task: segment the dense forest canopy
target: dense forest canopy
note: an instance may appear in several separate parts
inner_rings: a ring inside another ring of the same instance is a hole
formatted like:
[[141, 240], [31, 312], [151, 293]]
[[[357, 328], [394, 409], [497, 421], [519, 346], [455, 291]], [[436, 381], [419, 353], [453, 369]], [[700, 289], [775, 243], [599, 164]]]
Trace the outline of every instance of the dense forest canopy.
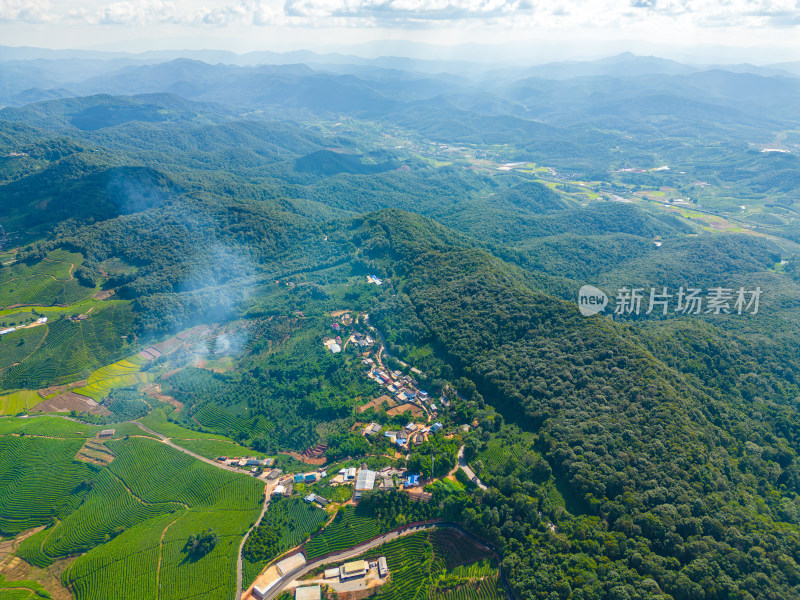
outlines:
[[[756, 600], [800, 598], [800, 292], [796, 102], [800, 79], [768, 72], [683, 71], [610, 74], [595, 64], [558, 78], [546, 69], [485, 74], [485, 81], [370, 66], [240, 65], [180, 60], [140, 65], [74, 82], [73, 93], [0, 87], [0, 329], [0, 413], [23, 415], [39, 406], [67, 415], [66, 400], [83, 402], [70, 418], [134, 428], [135, 436], [110, 444], [122, 454], [139, 443], [137, 421], [184, 442], [211, 462], [226, 450], [274, 455], [287, 476], [323, 462], [340, 467], [394, 468], [426, 483], [411, 495], [394, 480], [353, 508], [314, 509], [295, 498], [277, 501], [243, 549], [254, 569], [312, 535], [322, 545], [329, 510], [332, 531], [384, 532], [413, 521], [453, 520], [497, 549], [504, 578], [517, 600]], [[614, 314], [614, 294], [625, 286], [651, 290], [759, 288], [759, 310]], [[171, 543], [189, 564], [230, 551], [242, 537], [198, 521]], [[405, 412], [372, 370], [378, 367], [416, 381], [433, 401]], [[58, 517], [80, 514], [83, 501], [117, 485], [105, 481], [92, 496], [92, 483], [62, 490]], [[613, 300], [606, 312], [584, 317], [575, 302], [582, 285], [594, 285]], [[351, 499], [331, 484], [334, 468], [317, 483], [298, 481], [298, 491]], [[430, 435], [400, 451], [396, 434], [423, 426]], [[71, 430], [65, 460], [77, 474], [95, 470], [78, 460]], [[42, 560], [46, 531], [22, 548], [29, 560]], [[29, 443], [10, 426], [7, 444]], [[100, 552], [111, 533], [87, 546]], [[363, 428], [374, 423], [381, 432], [369, 439]], [[16, 477], [7, 453], [0, 464]], [[58, 527], [37, 515], [36, 526]]]

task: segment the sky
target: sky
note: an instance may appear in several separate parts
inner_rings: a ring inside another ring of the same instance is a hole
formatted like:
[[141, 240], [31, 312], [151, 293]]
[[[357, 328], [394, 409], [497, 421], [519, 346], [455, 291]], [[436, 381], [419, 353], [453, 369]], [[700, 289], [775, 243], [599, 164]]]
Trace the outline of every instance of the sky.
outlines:
[[[141, 51], [153, 49], [223, 49], [241, 53], [258, 50], [283, 51], [302, 48], [321, 51], [340, 50], [358, 52], [359, 45], [384, 40], [407, 40], [445, 46], [464, 44], [492, 45], [498, 53], [514, 58], [551, 60], [556, 56], [587, 58], [626, 50], [671, 57], [738, 61], [747, 59], [760, 64], [800, 59], [800, 0], [331, 0], [127, 0], [112, 2], [89, 0], [0, 0], [0, 41], [1, 45]], [[361, 55], [379, 52], [374, 45], [361, 47]], [[403, 54], [403, 45], [386, 46], [394, 54]], [[468, 59], [469, 48], [458, 49]]]

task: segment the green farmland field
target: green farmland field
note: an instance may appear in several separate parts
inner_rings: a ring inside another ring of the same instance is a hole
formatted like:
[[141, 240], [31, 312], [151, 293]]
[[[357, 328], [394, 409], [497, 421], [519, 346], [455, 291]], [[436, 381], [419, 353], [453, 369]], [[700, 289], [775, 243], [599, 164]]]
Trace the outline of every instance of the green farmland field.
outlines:
[[232, 457], [241, 456], [246, 456], [263, 458], [267, 455], [255, 451], [230, 441], [219, 439], [191, 439], [171, 438], [173, 442], [182, 447], [206, 458], [215, 459], [220, 456], [228, 456]]
[[92, 437], [103, 428], [93, 425], [87, 425], [56, 416], [35, 416], [37, 417], [22, 418], [6, 417], [0, 418], [0, 436], [9, 435], [45, 436], [63, 439], [68, 438], [83, 438]]
[[113, 390], [126, 388], [150, 382], [150, 376], [146, 373], [137, 372], [124, 375], [120, 375], [90, 383], [85, 386], [74, 388], [74, 392], [91, 398], [98, 402], [106, 398]]
[[[90, 318], [80, 322], [71, 322], [65, 319], [55, 319], [42, 326], [11, 333], [0, 342], [0, 389], [39, 388], [81, 379], [88, 376], [92, 370], [120, 359], [131, 350], [123, 336], [129, 333], [133, 316], [129, 304], [119, 304], [100, 305], [92, 312]], [[26, 341], [20, 346], [21, 337]]]
[[0, 337], [0, 373], [9, 367], [24, 360], [38, 350], [44, 343], [49, 331], [48, 325], [40, 325], [40, 326], [18, 330]]
[[75, 388], [75, 392], [89, 397], [99, 402], [106, 398], [111, 391], [150, 382], [150, 376], [146, 373], [142, 373], [141, 368], [147, 362], [136, 354], [93, 371], [88, 377], [86, 386]]
[[169, 438], [176, 440], [181, 446], [185, 440], [199, 440], [218, 441], [225, 442], [229, 441], [221, 435], [195, 431], [191, 429], [181, 426], [169, 420], [164, 409], [159, 408], [154, 410], [139, 421], [145, 426]]
[[[0, 534], [9, 536], [36, 526], [47, 527], [21, 544], [18, 555], [35, 566], [46, 567], [58, 558], [81, 554], [61, 578], [78, 600], [116, 598], [136, 600], [155, 597], [158, 584], [164, 597], [230, 598], [234, 592], [239, 541], [258, 516], [263, 500], [264, 485], [252, 478], [217, 469], [150, 438], [138, 437], [140, 429], [132, 424], [119, 424], [114, 438], [105, 443], [115, 459], [105, 468], [72, 460], [88, 436], [94, 436], [99, 428], [54, 417], [27, 418], [0, 418]], [[218, 534], [218, 541], [212, 552], [190, 561], [183, 550], [189, 536], [210, 528]]]
[[28, 390], [22, 390], [5, 395], [0, 396], [0, 415], [13, 415], [22, 412], [26, 412], [42, 401], [41, 397], [36, 391]]
[[36, 264], [17, 263], [0, 270], [0, 306], [5, 307], [16, 305], [69, 305], [91, 294], [95, 290], [82, 286], [73, 276], [74, 269], [84, 260], [80, 254], [66, 252], [62, 250], [56, 250], [49, 253], [46, 258]]
[[352, 506], [348, 506], [341, 510], [333, 522], [329, 525], [318, 535], [312, 538], [305, 546], [307, 558], [311, 559], [331, 552], [345, 549], [357, 545], [374, 537], [381, 533], [376, 521], [369, 518], [357, 516]]
[[391, 575], [390, 581], [373, 597], [377, 600], [421, 600], [429, 598], [452, 600], [507, 600], [499, 580], [498, 567], [486, 557], [488, 553], [449, 530], [436, 530], [428, 533], [417, 533], [393, 540], [365, 554], [362, 558], [386, 557]]
[[243, 551], [243, 587], [248, 587], [255, 579], [264, 567], [276, 557], [301, 543], [328, 519], [328, 514], [323, 510], [296, 497], [286, 499], [280, 499], [273, 501], [258, 528], [251, 533]]

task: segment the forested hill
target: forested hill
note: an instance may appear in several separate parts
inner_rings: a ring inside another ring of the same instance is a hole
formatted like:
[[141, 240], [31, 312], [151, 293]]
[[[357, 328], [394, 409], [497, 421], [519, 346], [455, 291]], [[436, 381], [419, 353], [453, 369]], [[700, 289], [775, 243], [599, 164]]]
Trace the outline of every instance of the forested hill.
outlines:
[[[757, 399], [744, 390], [711, 393], [698, 379], [658, 359], [649, 348], [658, 344], [655, 332], [615, 323], [604, 317], [581, 317], [575, 306], [529, 289], [513, 270], [485, 254], [431, 240], [430, 230], [420, 218], [391, 210], [369, 216], [362, 225], [363, 250], [374, 259], [393, 266], [395, 293], [373, 317], [401, 353], [427, 345], [462, 378], [462, 391], [478, 406], [489, 404], [524, 431], [535, 432], [534, 447], [546, 459], [569, 503], [558, 531], [547, 542], [531, 544], [530, 516], [521, 497], [537, 495], [536, 476], [522, 465], [490, 474], [499, 489], [486, 495], [473, 516], [474, 523], [510, 551], [505, 561], [520, 597], [566, 576], [570, 564], [579, 563], [601, 580], [609, 577], [602, 562], [612, 560], [622, 579], [630, 568], [641, 578], [652, 578], [661, 589], [677, 598], [748, 598], [747, 589], [759, 598], [767, 588], [784, 598], [796, 596], [800, 573], [791, 557], [800, 543], [800, 466], [796, 450], [800, 434], [796, 399], [800, 389], [771, 372], [777, 358], [798, 370], [797, 355], [788, 352], [766, 361], [718, 330], [697, 327], [695, 333], [717, 340], [715, 355], [737, 354], [732, 364], [711, 364], [706, 370], [723, 379], [733, 369], [759, 383]], [[683, 345], [685, 363], [708, 361], [707, 347]], [[632, 575], [630, 581], [641, 593], [643, 584]], [[499, 507], [499, 521], [486, 514]]]

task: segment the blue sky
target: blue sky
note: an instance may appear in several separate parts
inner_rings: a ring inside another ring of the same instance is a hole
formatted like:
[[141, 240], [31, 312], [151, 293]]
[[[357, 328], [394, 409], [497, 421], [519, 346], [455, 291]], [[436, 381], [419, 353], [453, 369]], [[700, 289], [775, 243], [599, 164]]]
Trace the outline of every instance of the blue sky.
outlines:
[[94, 47], [135, 50], [150, 48], [217, 48], [243, 52], [253, 50], [324, 49], [385, 39], [399, 39], [447, 45], [464, 43], [501, 44], [513, 41], [534, 45], [562, 45], [565, 50], [599, 48], [639, 50], [656, 47], [725, 46], [738, 51], [737, 57], [752, 47], [755, 62], [775, 62], [800, 59], [800, 0], [547, 0], [127, 0], [107, 3], [93, 0], [0, 0], [0, 44], [59, 48]]

